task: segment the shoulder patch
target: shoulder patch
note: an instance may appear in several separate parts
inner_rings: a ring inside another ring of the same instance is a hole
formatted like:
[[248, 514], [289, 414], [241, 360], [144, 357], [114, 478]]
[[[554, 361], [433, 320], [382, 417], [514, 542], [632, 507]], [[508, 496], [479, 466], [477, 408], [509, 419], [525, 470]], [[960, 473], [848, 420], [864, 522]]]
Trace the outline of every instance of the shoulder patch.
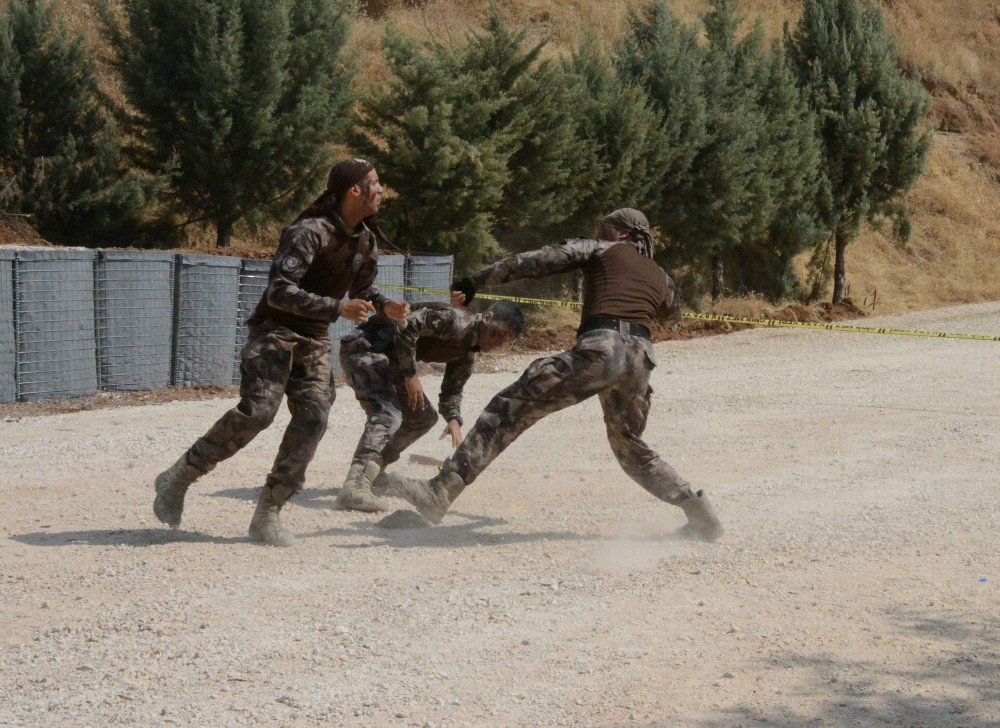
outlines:
[[287, 273], [291, 273], [299, 269], [303, 262], [297, 257], [293, 255], [290, 255], [283, 258], [280, 264], [280, 269]]

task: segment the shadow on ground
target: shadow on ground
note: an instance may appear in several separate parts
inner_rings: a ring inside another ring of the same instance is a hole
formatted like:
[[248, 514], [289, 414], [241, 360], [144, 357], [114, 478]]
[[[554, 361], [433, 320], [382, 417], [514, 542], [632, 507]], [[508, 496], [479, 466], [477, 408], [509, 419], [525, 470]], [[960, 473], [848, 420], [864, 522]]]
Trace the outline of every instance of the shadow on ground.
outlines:
[[[799, 713], [789, 706], [776, 706], [769, 709], [743, 705], [723, 709], [723, 716], [696, 724], [704, 728], [731, 728], [735, 726], [766, 726], [772, 728], [800, 728], [804, 726], [886, 726], [913, 728], [997, 728], [1000, 724], [1000, 618], [990, 614], [972, 620], [908, 609], [891, 612], [888, 616], [899, 639], [917, 635], [930, 642], [932, 655], [917, 669], [894, 669], [884, 663], [867, 660], [845, 660], [841, 657], [827, 654], [805, 654], [790, 652], [776, 658], [781, 668], [806, 671], [808, 677], [798, 685], [795, 696], [814, 703], [812, 708]], [[768, 667], [761, 664], [761, 674]]]
[[[317, 510], [332, 510], [334, 500], [339, 492], [339, 488], [307, 488], [294, 495], [291, 501], [292, 505]], [[259, 497], [261, 490], [260, 486], [249, 488], [232, 488], [203, 494], [212, 497], [219, 497], [235, 499], [249, 502], [255, 504]]]
[[11, 540], [34, 546], [116, 546], [120, 545], [137, 546], [155, 546], [176, 543], [199, 543], [224, 544], [249, 543], [249, 537], [222, 537], [190, 531], [161, 528], [157, 529], [107, 529], [53, 532], [44, 531], [12, 535]]
[[563, 531], [542, 531], [526, 533], [506, 531], [490, 532], [486, 530], [507, 525], [507, 521], [502, 518], [476, 515], [450, 511], [444, 524], [417, 528], [387, 529], [378, 526], [376, 521], [357, 521], [347, 525], [328, 528], [300, 537], [304, 539], [327, 537], [361, 537], [362, 540], [333, 543], [332, 549], [356, 549], [388, 546], [394, 548], [458, 548], [480, 546], [503, 546], [511, 544], [551, 541], [587, 541], [602, 540], [602, 536], [598, 534], [581, 534]]

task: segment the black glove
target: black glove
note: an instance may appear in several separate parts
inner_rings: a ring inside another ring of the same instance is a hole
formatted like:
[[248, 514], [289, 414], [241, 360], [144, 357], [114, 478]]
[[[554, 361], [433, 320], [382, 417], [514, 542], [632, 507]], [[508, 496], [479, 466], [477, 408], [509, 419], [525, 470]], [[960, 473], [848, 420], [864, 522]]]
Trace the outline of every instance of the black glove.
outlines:
[[465, 296], [465, 300], [464, 304], [467, 306], [471, 303], [475, 295], [476, 289], [472, 280], [468, 277], [464, 277], [464, 278], [454, 281], [449, 289], [452, 291], [457, 291], [463, 293]]

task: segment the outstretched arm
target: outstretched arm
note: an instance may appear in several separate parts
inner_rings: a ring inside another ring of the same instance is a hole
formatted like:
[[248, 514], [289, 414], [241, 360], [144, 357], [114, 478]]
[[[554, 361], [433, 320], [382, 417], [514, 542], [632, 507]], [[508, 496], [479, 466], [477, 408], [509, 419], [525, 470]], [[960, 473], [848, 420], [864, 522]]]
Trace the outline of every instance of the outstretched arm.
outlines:
[[563, 243], [549, 246], [511, 256], [473, 274], [470, 279], [476, 288], [504, 283], [515, 280], [544, 277], [569, 271], [583, 266], [593, 255], [603, 250], [613, 242], [583, 239], [571, 239]]

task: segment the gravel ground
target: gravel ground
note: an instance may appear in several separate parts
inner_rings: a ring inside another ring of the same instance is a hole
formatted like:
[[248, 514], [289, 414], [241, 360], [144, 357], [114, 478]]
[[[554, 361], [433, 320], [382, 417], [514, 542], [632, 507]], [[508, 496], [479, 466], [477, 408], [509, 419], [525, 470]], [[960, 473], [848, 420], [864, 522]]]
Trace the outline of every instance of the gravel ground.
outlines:
[[[606, 443], [598, 403], [592, 400], [544, 420], [510, 448], [463, 496], [441, 526], [389, 531], [376, 526], [379, 517], [330, 511], [330, 488], [342, 481], [362, 420], [350, 390], [343, 389], [304, 493], [286, 515], [300, 542], [285, 551], [249, 544], [244, 529], [288, 415], [190, 491], [183, 531], [163, 530], [151, 515], [151, 480], [233, 403], [223, 399], [35, 417], [0, 424], [0, 609], [5, 625], [0, 653], [0, 725], [69, 725], [660, 726], [907, 726], [983, 728], [1000, 725], [1000, 541], [1000, 347], [992, 343], [759, 329], [726, 336], [659, 344], [649, 441], [690, 480], [709, 489], [730, 532], [718, 545], [690, 544], [673, 536], [682, 514], [652, 499], [619, 470]], [[866, 324], [998, 334], [1000, 302], [867, 320]], [[531, 359], [517, 356], [470, 380], [465, 404], [469, 419]], [[429, 435], [412, 452], [441, 458], [446, 444]], [[404, 463], [406, 471], [431, 473], [426, 464]]]

